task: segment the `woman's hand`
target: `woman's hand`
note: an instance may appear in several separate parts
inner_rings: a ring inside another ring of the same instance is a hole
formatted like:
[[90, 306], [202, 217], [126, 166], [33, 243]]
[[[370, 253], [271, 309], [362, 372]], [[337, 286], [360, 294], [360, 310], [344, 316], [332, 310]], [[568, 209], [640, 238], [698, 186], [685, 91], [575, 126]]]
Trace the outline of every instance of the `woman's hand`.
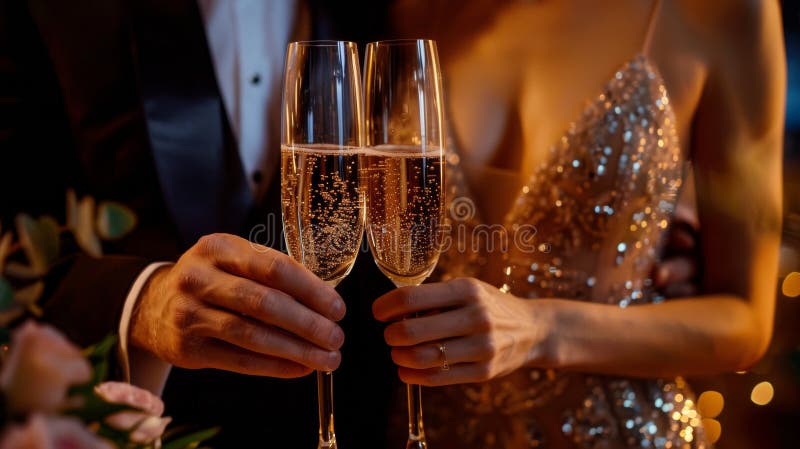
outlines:
[[[501, 291], [490, 285], [473, 278], [464, 278], [445, 282], [396, 289], [377, 299], [373, 305], [374, 316], [380, 321], [395, 321], [386, 328], [384, 334], [386, 342], [392, 347], [392, 358], [399, 367], [399, 376], [406, 383], [430, 386], [478, 382], [504, 375], [532, 362], [545, 363], [549, 330], [547, 312], [536, 307], [536, 301], [526, 301]], [[439, 344], [444, 344], [448, 369], [444, 370], [445, 360]], [[416, 314], [420, 316], [405, 319]]]

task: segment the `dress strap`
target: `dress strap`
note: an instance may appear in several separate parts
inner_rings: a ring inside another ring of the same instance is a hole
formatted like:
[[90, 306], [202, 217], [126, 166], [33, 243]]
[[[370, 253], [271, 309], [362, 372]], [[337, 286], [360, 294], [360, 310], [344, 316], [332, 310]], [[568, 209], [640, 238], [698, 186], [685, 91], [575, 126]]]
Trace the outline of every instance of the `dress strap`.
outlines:
[[651, 12], [642, 48], [642, 55], [648, 55], [655, 28], [657, 24], [657, 19], [659, 15], [661, 8], [662, 0], [654, 0], [654, 4]]

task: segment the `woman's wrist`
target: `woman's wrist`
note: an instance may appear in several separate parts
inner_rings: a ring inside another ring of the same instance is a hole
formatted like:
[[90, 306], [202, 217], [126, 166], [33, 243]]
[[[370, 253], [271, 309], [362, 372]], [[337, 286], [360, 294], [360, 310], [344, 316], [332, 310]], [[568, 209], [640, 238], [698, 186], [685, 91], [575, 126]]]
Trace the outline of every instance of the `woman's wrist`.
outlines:
[[521, 300], [526, 305], [530, 324], [530, 332], [534, 333], [531, 346], [528, 353], [526, 366], [547, 369], [559, 367], [559, 346], [560, 340], [558, 336], [558, 307], [556, 302], [548, 299], [535, 299], [533, 300]]

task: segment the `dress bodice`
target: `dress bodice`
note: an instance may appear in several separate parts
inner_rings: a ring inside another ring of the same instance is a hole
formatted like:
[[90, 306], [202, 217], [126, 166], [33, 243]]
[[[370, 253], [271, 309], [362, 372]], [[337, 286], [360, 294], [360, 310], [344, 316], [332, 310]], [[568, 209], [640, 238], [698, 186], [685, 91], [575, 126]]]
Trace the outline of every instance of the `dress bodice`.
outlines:
[[[532, 299], [546, 297], [614, 304], [623, 307], [663, 300], [653, 291], [649, 276], [671, 218], [682, 182], [685, 162], [677, 137], [676, 122], [663, 80], [646, 56], [640, 55], [621, 66], [550, 151], [540, 167], [524, 182], [495, 180], [488, 185], [467, 185], [460, 158], [451, 145], [448, 151], [449, 225], [454, 229], [465, 227], [476, 251], [464, 253], [466, 247], [452, 244], [439, 263], [438, 274], [444, 278], [472, 274], [511, 294]], [[448, 443], [438, 442], [442, 447], [477, 448], [566, 447], [593, 448], [644, 447], [667, 448], [707, 447], [690, 391], [683, 380], [637, 380], [578, 374], [561, 374], [521, 368], [510, 375], [486, 383], [445, 388], [431, 393], [433, 405], [427, 409], [434, 422], [446, 423]], [[473, 198], [480, 204], [509, 205], [503, 221], [506, 242], [489, 241], [499, 236], [491, 232], [477, 232], [496, 211], [479, 211]], [[515, 192], [499, 191], [500, 186], [517, 184]], [[435, 442], [440, 434], [435, 425], [430, 433]], [[481, 188], [481, 195], [469, 194]]]
[[618, 69], [600, 94], [587, 105], [579, 119], [572, 123], [541, 165], [522, 188], [506, 217], [505, 224], [512, 234], [508, 251], [505, 255], [505, 281], [500, 288], [520, 296], [566, 298], [618, 304], [623, 307], [636, 303], [658, 301], [659, 297], [650, 292], [649, 273], [675, 206], [678, 191], [682, 183], [684, 162], [675, 127], [676, 122], [663, 81], [657, 71], [645, 56], [638, 56]]

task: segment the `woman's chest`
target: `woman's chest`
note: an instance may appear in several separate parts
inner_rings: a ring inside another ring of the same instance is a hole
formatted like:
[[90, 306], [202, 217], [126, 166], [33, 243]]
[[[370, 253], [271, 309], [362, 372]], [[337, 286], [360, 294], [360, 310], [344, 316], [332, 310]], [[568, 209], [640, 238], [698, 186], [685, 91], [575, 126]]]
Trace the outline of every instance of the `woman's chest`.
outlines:
[[[615, 77], [620, 69], [640, 52], [647, 10], [611, 11], [615, 18], [602, 21], [589, 19], [590, 11], [565, 18], [523, 6], [499, 15], [495, 25], [485, 31], [454, 59], [445, 61], [445, 76], [448, 91], [451, 125], [462, 159], [470, 166], [484, 166], [528, 175], [545, 162], [550, 149], [559, 142]], [[700, 96], [705, 75], [704, 64], [682, 46], [672, 49], [660, 44], [650, 59], [662, 75], [684, 152], [688, 150], [690, 124]], [[470, 179], [471, 184], [480, 180]]]

